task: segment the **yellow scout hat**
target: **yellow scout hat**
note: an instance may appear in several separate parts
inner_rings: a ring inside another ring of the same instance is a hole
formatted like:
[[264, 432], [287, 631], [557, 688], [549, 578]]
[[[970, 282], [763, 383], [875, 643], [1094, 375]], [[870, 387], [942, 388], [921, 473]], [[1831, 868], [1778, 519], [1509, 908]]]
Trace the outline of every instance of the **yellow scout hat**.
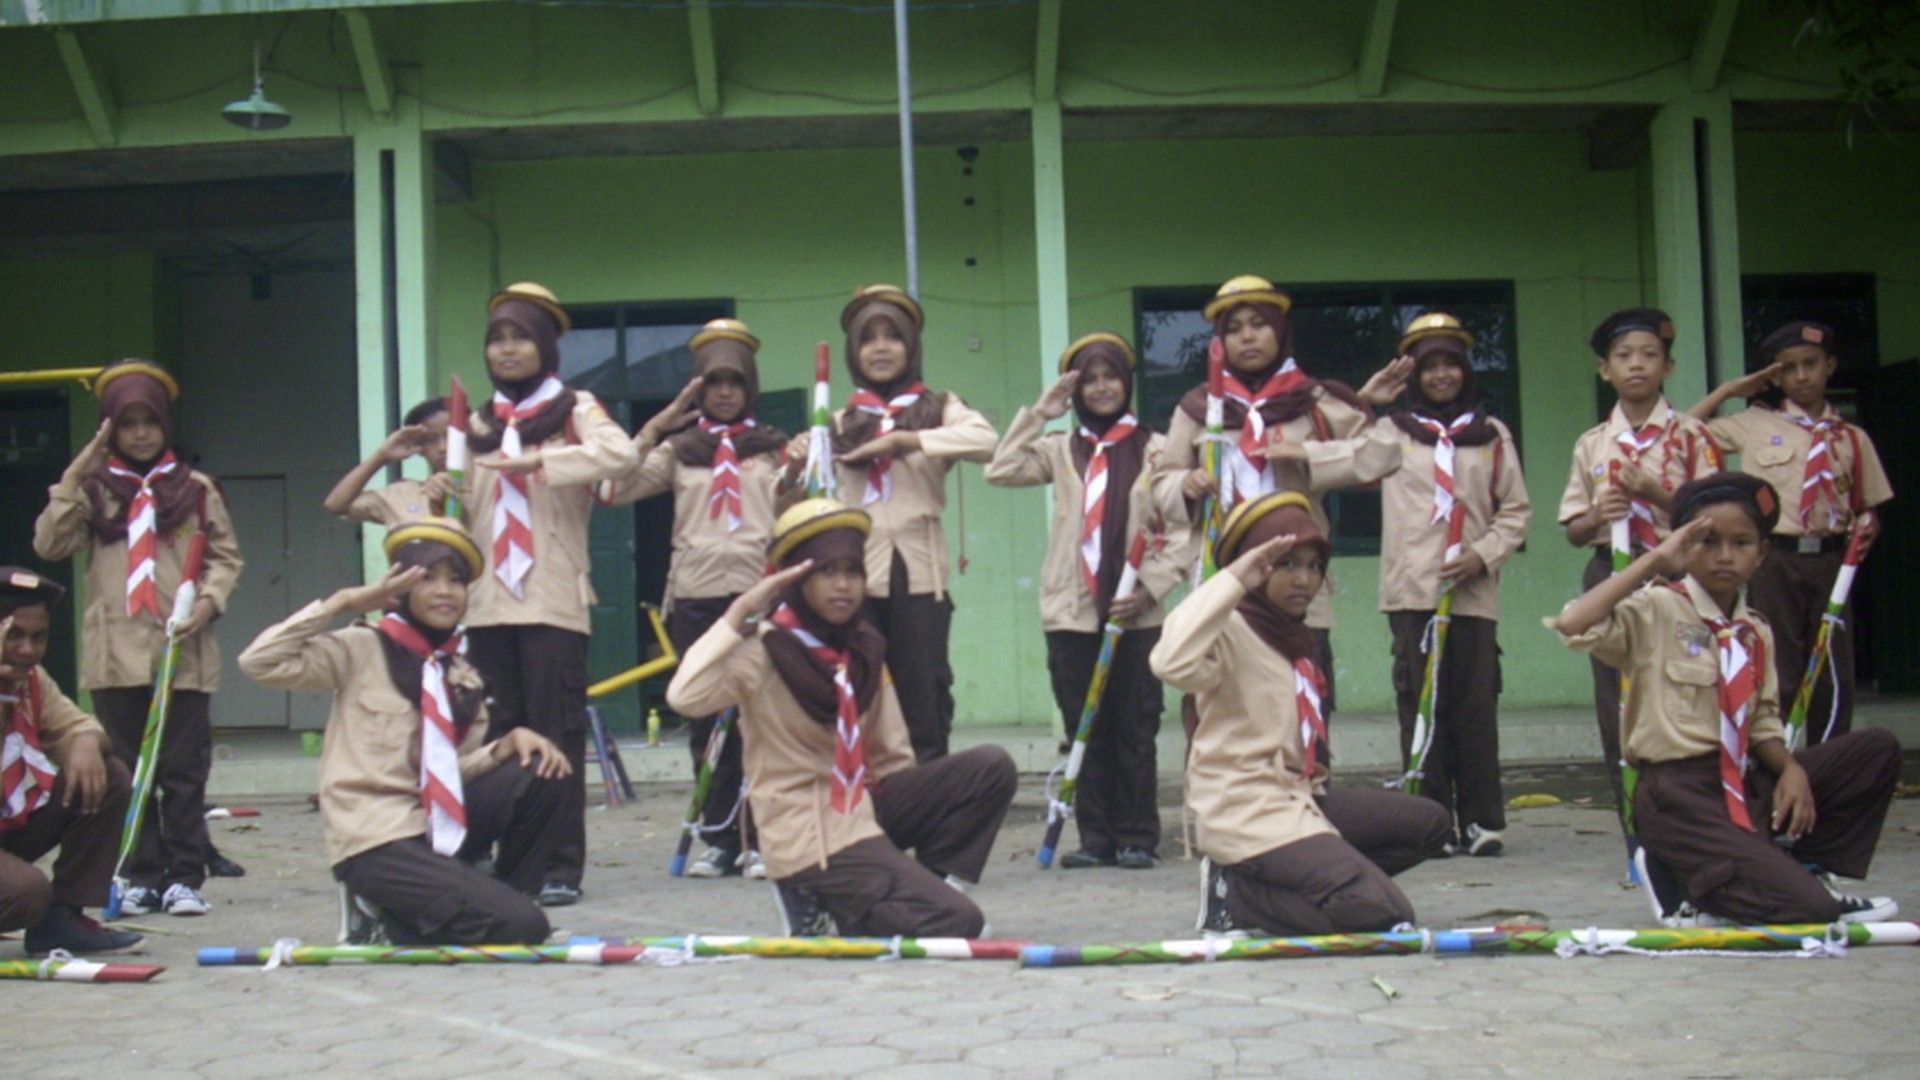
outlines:
[[1283, 313], [1290, 311], [1292, 300], [1287, 294], [1276, 287], [1271, 281], [1256, 275], [1239, 275], [1228, 280], [1217, 291], [1214, 299], [1205, 306], [1202, 313], [1210, 321], [1217, 319], [1220, 314], [1239, 304], [1251, 302], [1262, 302], [1277, 306]]
[[484, 561], [480, 551], [463, 525], [457, 520], [447, 517], [426, 517], [396, 524], [389, 529], [383, 543], [384, 552], [391, 562], [403, 546], [414, 541], [428, 541], [443, 544], [455, 551], [467, 565], [470, 580], [479, 578], [484, 568]]
[[113, 380], [126, 375], [135, 374], [148, 376], [159, 382], [165, 390], [169, 403], [177, 399], [178, 385], [175, 379], [164, 369], [150, 361], [134, 359], [121, 361], [105, 367], [92, 383], [96, 397], [104, 397], [105, 388]]
[[855, 313], [867, 303], [875, 301], [890, 303], [906, 311], [917, 328], [924, 328], [924, 313], [918, 302], [897, 286], [883, 282], [855, 288], [851, 301], [842, 310], [840, 321], [843, 331], [848, 330]]
[[779, 516], [774, 527], [769, 558], [777, 566], [798, 545], [825, 532], [844, 528], [856, 530], [863, 538], [870, 535], [871, 519], [866, 512], [827, 498], [810, 498], [795, 504]]
[[1404, 355], [1414, 343], [1430, 338], [1441, 337], [1450, 337], [1460, 342], [1464, 349], [1470, 349], [1476, 338], [1453, 316], [1443, 312], [1430, 312], [1415, 319], [1409, 324], [1405, 334], [1399, 343], [1397, 352]]
[[1330, 544], [1313, 519], [1313, 504], [1307, 496], [1298, 492], [1279, 492], [1243, 501], [1229, 513], [1215, 548], [1217, 561], [1223, 567], [1240, 553], [1240, 549], [1259, 522], [1273, 514], [1291, 508], [1298, 510], [1292, 531], [1298, 538], [1298, 544], [1320, 544], [1324, 554], [1330, 552]]
[[756, 353], [762, 344], [745, 323], [731, 318], [717, 318], [707, 322], [689, 340], [687, 346], [691, 352], [712, 341], [726, 339], [741, 342]]
[[1097, 331], [1082, 336], [1068, 345], [1061, 355], [1059, 361], [1059, 372], [1064, 375], [1072, 366], [1075, 356], [1083, 349], [1096, 343], [1108, 343], [1118, 348], [1124, 356], [1128, 370], [1131, 371], [1137, 368], [1137, 357], [1132, 347], [1119, 335], [1106, 331]]
[[504, 302], [514, 299], [524, 300], [545, 309], [556, 321], [561, 334], [571, 331], [571, 319], [552, 291], [543, 285], [531, 282], [516, 282], [509, 285], [489, 300], [488, 311], [493, 312]]

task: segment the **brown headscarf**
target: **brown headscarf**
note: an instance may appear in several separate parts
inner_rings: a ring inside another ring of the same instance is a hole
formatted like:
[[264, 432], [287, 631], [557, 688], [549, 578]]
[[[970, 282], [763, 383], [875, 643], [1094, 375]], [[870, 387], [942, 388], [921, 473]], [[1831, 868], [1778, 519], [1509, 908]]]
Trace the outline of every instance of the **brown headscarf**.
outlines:
[[[706, 376], [717, 371], [729, 371], [739, 376], [745, 385], [744, 407], [736, 420], [757, 419], [757, 406], [760, 394], [755, 356], [750, 346], [736, 339], [723, 337], [707, 341], [694, 351], [694, 376]], [[720, 441], [719, 435], [702, 431], [696, 424], [667, 439], [681, 465], [709, 467]], [[788, 436], [777, 427], [758, 424], [733, 440], [740, 459], [768, 453], [777, 453], [788, 442]]]
[[[1315, 409], [1318, 389], [1360, 411], [1370, 419], [1374, 416], [1372, 407], [1344, 382], [1308, 377], [1293, 390], [1263, 404], [1260, 411], [1267, 425], [1273, 427], [1310, 413]], [[1228, 323], [1234, 312], [1249, 307], [1257, 311], [1275, 330], [1279, 347], [1275, 362], [1264, 371], [1251, 374], [1237, 371], [1228, 365], [1228, 373], [1255, 393], [1293, 357], [1293, 333], [1290, 316], [1277, 305], [1260, 301], [1249, 301], [1221, 311], [1214, 322], [1214, 334], [1224, 340]], [[1181, 397], [1179, 408], [1198, 423], [1205, 424], [1208, 388], [1204, 382]], [[1237, 430], [1246, 424], [1246, 407], [1228, 398], [1224, 404], [1223, 423], [1227, 430]]]
[[[1411, 438], [1426, 445], [1437, 444], [1438, 435], [1416, 419], [1416, 414], [1449, 425], [1458, 417], [1468, 412], [1476, 412], [1475, 420], [1450, 436], [1457, 446], [1475, 446], [1493, 443], [1498, 434], [1486, 413], [1480, 410], [1474, 372], [1459, 340], [1450, 337], [1434, 336], [1415, 341], [1409, 348], [1409, 354], [1415, 358], [1415, 371], [1406, 388], [1406, 408], [1389, 413], [1389, 419]], [[1433, 365], [1450, 361], [1462, 371], [1460, 392], [1451, 402], [1438, 403], [1426, 398], [1420, 389], [1419, 374]]]
[[[1107, 448], [1107, 494], [1102, 521], [1100, 569], [1096, 579], [1097, 592], [1094, 598], [1098, 618], [1104, 623], [1125, 565], [1129, 545], [1130, 501], [1134, 486], [1143, 467], [1152, 430], [1140, 421], [1131, 436]], [[1134, 375], [1122, 350], [1111, 342], [1096, 340], [1074, 353], [1071, 370], [1085, 374], [1094, 365], [1103, 365], [1124, 383], [1127, 403], [1133, 401]], [[1089, 411], [1078, 387], [1072, 396], [1072, 406], [1082, 428], [1104, 436], [1117, 420], [1129, 411], [1128, 405], [1112, 416], [1100, 417]], [[1068, 434], [1074, 468], [1083, 481], [1092, 456], [1093, 444], [1079, 428]]]
[[[1290, 661], [1305, 657], [1318, 661], [1318, 644], [1314, 631], [1302, 621], [1272, 605], [1263, 587], [1249, 591], [1235, 608], [1263, 641]], [[1218, 562], [1223, 569], [1243, 553], [1279, 536], [1290, 534], [1296, 536], [1295, 549], [1317, 549], [1324, 563], [1331, 555], [1331, 545], [1305, 507], [1290, 502], [1265, 513], [1251, 524], [1237, 542], [1219, 553]]]
[[[496, 390], [516, 402], [535, 392], [547, 377], [556, 373], [559, 366], [558, 339], [562, 330], [553, 315], [541, 306], [528, 300], [510, 298], [500, 302], [491, 313], [488, 330], [503, 324], [513, 326], [535, 342], [541, 361], [540, 373], [532, 378], [507, 382], [489, 376]], [[519, 424], [521, 443], [528, 448], [540, 445], [564, 429], [576, 405], [576, 394], [569, 388], [546, 404], [539, 414]], [[492, 421], [491, 407], [483, 405], [473, 410], [474, 419], [470, 442], [473, 452], [486, 453], [499, 448], [504, 430]]]
[[[90, 526], [95, 537], [103, 543], [114, 543], [126, 538], [128, 531], [127, 515], [140, 486], [138, 479], [112, 474], [104, 462], [82, 483], [91, 504]], [[134, 404], [144, 405], [151, 410], [171, 444], [171, 400], [166, 387], [158, 378], [137, 371], [114, 376], [101, 391], [100, 414], [117, 425], [124, 411]], [[168, 535], [201, 509], [205, 489], [193, 480], [188, 464], [182, 460], [173, 471], [153, 481], [157, 535]], [[152, 461], [140, 462], [122, 461], [123, 465], [139, 473], [151, 469], [167, 451]], [[141, 363], [145, 361], [124, 361], [120, 363]]]
[[[888, 400], [922, 378], [921, 334], [917, 323], [904, 309], [883, 299], [874, 299], [859, 308], [848, 321], [843, 358], [854, 384]], [[891, 323], [906, 343], [907, 365], [900, 378], [886, 385], [873, 383], [865, 377], [858, 363], [859, 345], [865, 328], [875, 319], [884, 319]], [[835, 453], [845, 453], [871, 439], [879, 427], [879, 417], [849, 407], [841, 412], [842, 420], [833, 440]], [[895, 429], [907, 431], [928, 429], [941, 426], [947, 397], [944, 393], [928, 391], [896, 419]]]
[[[370, 624], [363, 623], [381, 642], [390, 677], [398, 693], [408, 702], [419, 702], [422, 690], [422, 660]], [[431, 568], [443, 560], [451, 562], [462, 582], [469, 581], [469, 566], [465, 558], [450, 545], [430, 540], [413, 540], [395, 549], [391, 562], [394, 566]], [[458, 738], [463, 738], [479, 714], [486, 697], [484, 683], [468, 684], [449, 678], [446, 684]], [[416, 619], [409, 608], [407, 598], [402, 597], [395, 612], [432, 645], [438, 648], [455, 630], [435, 630]]]
[[[803, 578], [789, 586], [781, 605], [790, 608], [806, 631], [830, 647], [848, 653], [848, 670], [860, 713], [868, 712], [882, 683], [885, 667], [886, 639], [863, 611], [847, 622], [836, 626], [813, 611], [805, 600]], [[838, 701], [831, 668], [815, 657], [809, 646], [790, 630], [776, 629], [761, 637], [777, 676], [811, 719], [829, 728], [836, 726]], [[779, 563], [783, 569], [813, 558], [817, 567], [841, 558], [863, 563], [866, 538], [855, 528], [834, 528], [799, 543]]]

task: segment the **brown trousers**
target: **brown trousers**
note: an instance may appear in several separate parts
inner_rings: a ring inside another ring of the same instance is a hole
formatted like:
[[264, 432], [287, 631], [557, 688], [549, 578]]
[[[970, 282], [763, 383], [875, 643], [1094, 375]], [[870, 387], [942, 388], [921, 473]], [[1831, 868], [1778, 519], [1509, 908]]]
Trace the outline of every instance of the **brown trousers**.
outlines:
[[[1836, 576], [1844, 560], [1844, 551], [1803, 555], [1773, 548], [1748, 583], [1748, 603], [1765, 616], [1773, 632], [1781, 708], [1790, 709], [1805, 674], [1806, 665]], [[1815, 745], [1830, 736], [1850, 732], [1855, 695], [1853, 608], [1850, 599], [1841, 612], [1841, 624], [1830, 637], [1829, 663], [1814, 690], [1807, 718], [1806, 745]], [[1834, 691], [1836, 680], [1839, 688], [1837, 709]]]
[[1225, 868], [1228, 910], [1236, 924], [1275, 934], [1319, 934], [1379, 931], [1416, 919], [1412, 904], [1389, 878], [1434, 855], [1453, 833], [1449, 814], [1431, 800], [1375, 788], [1330, 788], [1318, 802], [1339, 835], [1313, 835]]
[[1834, 922], [1840, 906], [1804, 864], [1855, 879], [1866, 876], [1900, 771], [1902, 750], [1893, 735], [1883, 729], [1865, 729], [1798, 752], [1794, 756], [1808, 774], [1817, 809], [1814, 828], [1788, 847], [1778, 842], [1769, 828], [1775, 779], [1762, 768], [1750, 768], [1746, 782], [1748, 812], [1760, 831], [1750, 832], [1735, 825], [1729, 817], [1720, 780], [1718, 754], [1643, 766], [1634, 801], [1636, 828], [1643, 845], [1675, 876], [1686, 896], [1704, 911], [1745, 924]]
[[[1492, 831], [1506, 828], [1499, 759], [1498, 698], [1502, 686], [1495, 620], [1454, 615], [1440, 663], [1436, 707], [1429, 749], [1423, 764], [1420, 794], [1439, 803], [1452, 814], [1462, 835], [1469, 824]], [[1428, 660], [1423, 645], [1434, 612], [1398, 611], [1388, 613], [1392, 639], [1392, 676], [1398, 710], [1403, 767], [1409, 762], [1419, 697]]]
[[[381, 911], [383, 923], [395, 944], [511, 944], [544, 942], [551, 929], [545, 915], [529, 896], [541, 889], [554, 846], [564, 839], [552, 826], [576, 798], [577, 787], [569, 781], [543, 781], [511, 761], [464, 783], [463, 795], [468, 814], [468, 836], [457, 858], [438, 855], [425, 834], [391, 842], [347, 858], [333, 867], [334, 877]], [[496, 841], [500, 844], [492, 875], [481, 871], [466, 861], [484, 858]]]
[[890, 569], [889, 596], [869, 598], [863, 610], [887, 639], [886, 659], [917, 761], [923, 765], [947, 754], [953, 715], [953, 675], [949, 659], [950, 628], [954, 609], [951, 595], [937, 600], [932, 593], [908, 594], [909, 574], [903, 559], [896, 551]]
[[975, 937], [984, 930], [984, 916], [970, 899], [942, 879], [948, 874], [977, 883], [1018, 784], [1013, 759], [998, 746], [981, 746], [888, 776], [869, 792], [884, 835], [857, 842], [831, 855], [826, 869], [812, 868], [789, 877], [786, 882], [814, 892], [832, 916], [840, 933], [845, 935]]
[[[1620, 671], [1589, 657], [1593, 676], [1596, 723], [1601, 743], [1604, 768], [1624, 834], [1627, 808], [1621, 772], [1622, 752], [1620, 738]], [[1582, 592], [1590, 590], [1611, 575], [1611, 552], [1604, 548], [1597, 548], [1583, 573]]]
[[[1076, 789], [1073, 815], [1083, 849], [1110, 856], [1120, 847], [1156, 852], [1162, 830], [1157, 805], [1157, 739], [1162, 711], [1162, 684], [1152, 674], [1147, 657], [1161, 636], [1158, 626], [1125, 632], [1117, 642]], [[1052, 690], [1070, 741], [1075, 736], [1104, 635], [1069, 631], [1046, 632]]]
[[[64, 770], [58, 775], [48, 803], [30, 816], [21, 828], [0, 833], [0, 932], [35, 926], [52, 903], [80, 908], [104, 905], [108, 897], [123, 822], [130, 795], [130, 775], [127, 768], [111, 755], [105, 757], [107, 788], [98, 810], [88, 815], [62, 805], [70, 774]], [[51, 881], [32, 864], [57, 846], [59, 853], [53, 865]]]
[[[134, 885], [159, 888], [178, 883], [197, 889], [204, 883], [211, 842], [205, 819], [205, 789], [212, 762], [210, 696], [204, 692], [173, 690], [139, 838], [124, 867], [123, 876]], [[149, 686], [92, 690], [95, 714], [110, 735], [114, 753], [131, 771], [136, 765], [153, 692]]]
[[[735, 817], [744, 783], [742, 756], [744, 730], [736, 723], [729, 726], [702, 813], [701, 838], [710, 845], [737, 853], [741, 848], [746, 823]], [[667, 619], [667, 631], [677, 653], [682, 655], [725, 615], [735, 596], [675, 600]], [[693, 778], [697, 781], [719, 714], [689, 718], [689, 743]], [[730, 819], [736, 823], [722, 828]]]
[[586, 855], [585, 827], [587, 635], [546, 625], [509, 625], [477, 628], [468, 632], [469, 656], [484, 678], [489, 695], [489, 736], [495, 738], [517, 727], [527, 727], [557, 743], [573, 767], [573, 776], [566, 782], [579, 789], [579, 797], [557, 814], [551, 826], [561, 834], [544, 873], [546, 880], [579, 886], [583, 880]]

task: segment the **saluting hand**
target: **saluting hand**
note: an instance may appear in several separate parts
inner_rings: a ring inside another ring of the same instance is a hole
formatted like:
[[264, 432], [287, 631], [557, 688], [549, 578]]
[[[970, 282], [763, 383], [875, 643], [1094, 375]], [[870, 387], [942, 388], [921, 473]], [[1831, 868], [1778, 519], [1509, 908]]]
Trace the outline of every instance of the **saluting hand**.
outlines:
[[329, 598], [328, 603], [335, 613], [344, 612], [362, 614], [386, 610], [396, 605], [407, 592], [425, 578], [426, 570], [422, 567], [404, 567], [397, 564], [390, 566], [380, 580], [367, 584], [342, 588]]
[[1036, 413], [1045, 419], [1052, 420], [1065, 415], [1071, 404], [1073, 392], [1080, 378], [1079, 371], [1070, 370], [1062, 375], [1041, 394], [1034, 407]]
[[1707, 541], [1714, 525], [1710, 518], [1699, 517], [1672, 531], [1649, 553], [1654, 556], [1656, 570], [1663, 575], [1672, 576], [1684, 570], [1693, 552]]
[[765, 617], [770, 613], [791, 584], [805, 577], [812, 570], [813, 560], [807, 559], [789, 568], [767, 575], [743, 592], [727, 609], [726, 618], [735, 631], [744, 634], [749, 619]]
[[1752, 398], [1764, 392], [1777, 383], [1785, 371], [1786, 366], [1784, 362], [1776, 362], [1760, 370], [1744, 375], [1725, 384], [1722, 388], [1727, 397]]
[[1401, 355], [1373, 374], [1359, 391], [1359, 396], [1377, 408], [1388, 407], [1402, 393], [1415, 370], [1415, 359], [1409, 355]]
[[1243, 587], [1250, 592], [1262, 587], [1283, 558], [1295, 545], [1296, 539], [1295, 534], [1285, 534], [1274, 538], [1244, 552], [1230, 564], [1228, 570]]
[[700, 414], [699, 393], [705, 378], [697, 375], [688, 382], [669, 404], [644, 423], [634, 439], [635, 445], [645, 450], [658, 445], [668, 436], [695, 422]]
[[402, 426], [384, 439], [378, 451], [382, 460], [388, 463], [399, 463], [419, 452], [434, 438], [433, 432], [424, 424]]
[[104, 464], [110, 451], [112, 420], [104, 420], [89, 441], [82, 447], [64, 473], [63, 480], [70, 484], [77, 484], [93, 473]]

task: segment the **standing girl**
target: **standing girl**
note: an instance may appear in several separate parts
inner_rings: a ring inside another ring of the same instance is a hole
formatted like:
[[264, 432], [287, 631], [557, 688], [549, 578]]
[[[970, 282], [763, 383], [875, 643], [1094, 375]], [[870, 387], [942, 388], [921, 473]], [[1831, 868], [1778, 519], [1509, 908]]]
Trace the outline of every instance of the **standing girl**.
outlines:
[[[674, 500], [673, 546], [664, 600], [669, 638], [682, 656], [724, 613], [738, 595], [761, 578], [774, 521], [787, 435], [756, 420], [759, 392], [756, 357], [760, 342], [741, 321], [723, 318], [709, 322], [687, 343], [694, 356], [694, 378], [668, 408], [642, 426], [633, 443], [644, 456], [637, 470], [610, 486], [609, 505], [625, 505], [671, 490]], [[725, 735], [701, 819], [702, 833], [711, 846], [684, 871], [689, 877], [714, 878], [745, 872], [763, 877], [757, 855], [743, 852], [742, 831], [736, 827], [742, 781], [741, 734], [737, 727]], [[692, 717], [689, 744], [696, 779], [718, 719], [717, 713]], [[691, 419], [693, 423], [670, 437], [667, 432]]]
[[84, 550], [88, 553], [80, 686], [92, 694], [95, 712], [112, 739], [115, 754], [130, 766], [137, 762], [152, 695], [156, 659], [166, 646], [166, 623], [192, 537], [201, 532], [207, 539], [203, 574], [191, 614], [178, 630], [182, 645], [150, 798], [156, 798], [123, 871], [129, 883], [121, 909], [129, 914], [203, 915], [210, 909], [197, 890], [204, 882], [210, 845], [204, 818], [205, 787], [211, 763], [210, 695], [217, 690], [221, 660], [210, 624], [226, 610], [243, 564], [225, 502], [213, 478], [188, 466], [172, 450], [171, 409], [179, 388], [168, 372], [145, 360], [125, 360], [107, 367], [94, 383], [105, 422], [50, 491], [50, 502], [35, 524], [34, 548], [43, 559], [64, 559]]
[[[576, 787], [584, 785], [588, 633], [593, 595], [588, 552], [588, 517], [594, 503], [594, 484], [630, 471], [640, 460], [628, 436], [588, 392], [569, 389], [558, 379], [559, 339], [571, 323], [552, 291], [530, 282], [510, 286], [490, 300], [485, 359], [495, 391], [489, 408], [475, 410], [472, 420], [473, 486], [469, 506], [474, 537], [486, 559], [485, 570], [472, 585], [468, 619], [471, 654], [493, 697], [492, 725], [500, 734], [525, 725], [559, 745], [567, 755]], [[585, 862], [584, 793], [557, 821], [563, 837], [548, 866], [539, 902], [550, 907], [578, 901]]]
[[[1060, 377], [1033, 406], [1020, 409], [986, 471], [987, 482], [1010, 488], [1054, 484], [1054, 511], [1039, 600], [1053, 690], [1069, 740], [1074, 736], [1101, 646], [1103, 626], [1110, 618], [1128, 628], [1118, 641], [1073, 804], [1082, 848], [1061, 858], [1063, 869], [1108, 866], [1143, 869], [1156, 865], [1160, 828], [1156, 799], [1156, 740], [1162, 706], [1162, 690], [1145, 659], [1160, 637], [1161, 601], [1182, 578], [1189, 555], [1183, 542], [1167, 543], [1167, 521], [1184, 526], [1184, 502], [1156, 505], [1148, 477], [1167, 440], [1140, 423], [1131, 410], [1135, 353], [1122, 337], [1098, 331], [1071, 343], [1060, 358]], [[1136, 589], [1124, 599], [1115, 593], [1135, 536], [1149, 537]], [[1074, 431], [1043, 432], [1044, 423], [1065, 415], [1070, 405], [1078, 423]]]
[[988, 462], [998, 438], [989, 422], [953, 393], [930, 391], [922, 381], [922, 308], [912, 297], [893, 285], [877, 284], [859, 288], [840, 316], [846, 336], [845, 361], [857, 389], [848, 407], [836, 416], [833, 442], [840, 496], [868, 512], [872, 532], [866, 546], [868, 611], [888, 643], [887, 664], [893, 675], [915, 754], [923, 764], [945, 754], [954, 710], [948, 653], [953, 604], [947, 590], [948, 553], [943, 525], [946, 474], [957, 461]]

